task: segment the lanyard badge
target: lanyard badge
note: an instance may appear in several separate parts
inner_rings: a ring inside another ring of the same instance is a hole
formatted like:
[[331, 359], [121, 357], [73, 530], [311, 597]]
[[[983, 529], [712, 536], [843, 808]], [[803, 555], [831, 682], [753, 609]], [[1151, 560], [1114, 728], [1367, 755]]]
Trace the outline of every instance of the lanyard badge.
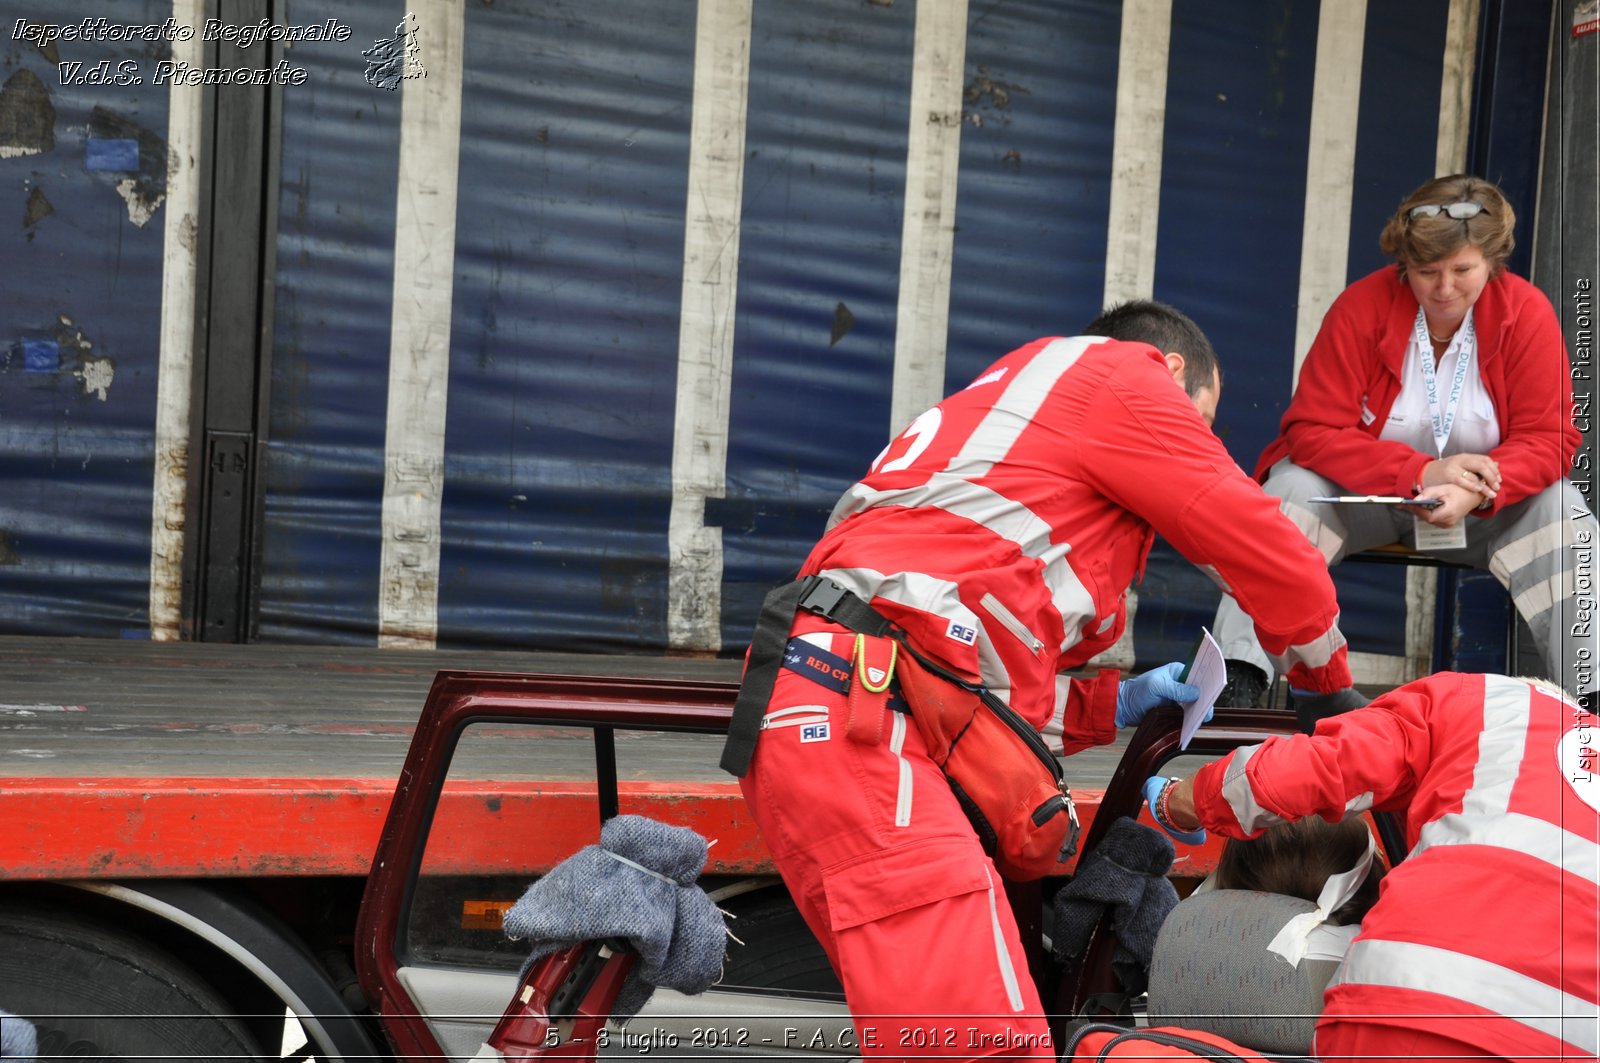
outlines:
[[[1469, 308], [1461, 329], [1445, 352], [1456, 351], [1456, 362], [1448, 394], [1441, 408], [1437, 367], [1423, 309], [1419, 306], [1414, 327], [1430, 420], [1430, 425], [1436, 453], [1442, 458], [1455, 421], [1465, 381], [1476, 347], [1472, 312]], [[1460, 521], [1448, 528], [1434, 526], [1421, 518], [1413, 517], [1414, 548], [1423, 552], [1460, 549], [1466, 548], [1466, 525]]]
[[1419, 306], [1414, 328], [1436, 452], [1442, 457], [1455, 420], [1464, 384], [1475, 350], [1475, 332], [1470, 308], [1461, 331], [1446, 352], [1454, 348], [1457, 352], [1457, 360], [1446, 402], [1441, 410], [1437, 370], [1424, 312]]

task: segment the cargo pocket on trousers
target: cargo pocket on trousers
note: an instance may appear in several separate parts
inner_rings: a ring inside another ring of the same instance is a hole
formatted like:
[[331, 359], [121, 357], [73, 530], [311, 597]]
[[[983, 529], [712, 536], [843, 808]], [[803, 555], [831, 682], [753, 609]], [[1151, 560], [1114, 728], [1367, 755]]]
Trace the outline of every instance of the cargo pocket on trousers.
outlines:
[[[971, 839], [941, 838], [872, 855], [822, 872], [832, 931], [837, 935], [929, 904], [980, 895], [978, 911], [987, 911], [988, 930], [985, 936], [992, 940], [993, 976], [1002, 984], [1011, 1012], [1021, 1012], [1028, 998], [1023, 985], [1027, 977], [1026, 964], [1012, 952], [1000, 910], [1008, 904], [1002, 879]], [[975, 911], [971, 905], [962, 905], [968, 917]], [[980, 953], [970, 952], [969, 959], [980, 960]]]
[[919, 906], [991, 887], [989, 865], [973, 839], [940, 838], [870, 854], [822, 871], [822, 878], [833, 931], [838, 931], [867, 923]]

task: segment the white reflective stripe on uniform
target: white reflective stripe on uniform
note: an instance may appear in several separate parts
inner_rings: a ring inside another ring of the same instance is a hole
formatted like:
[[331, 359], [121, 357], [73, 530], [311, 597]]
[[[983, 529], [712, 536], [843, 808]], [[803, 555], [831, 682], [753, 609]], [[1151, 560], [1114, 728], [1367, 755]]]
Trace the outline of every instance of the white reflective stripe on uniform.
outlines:
[[907, 827], [911, 823], [913, 775], [910, 763], [905, 758], [903, 748], [907, 730], [906, 717], [904, 713], [891, 710], [884, 710], [890, 712], [891, 722], [890, 751], [897, 759], [898, 777], [897, 797], [894, 822], [897, 827]]
[[[1286, 822], [1284, 818], [1260, 805], [1248, 781], [1247, 764], [1261, 747], [1257, 745], [1237, 749], [1227, 767], [1220, 793], [1243, 829], [1252, 832]], [[1350, 797], [1344, 805], [1345, 815], [1370, 809], [1374, 802], [1374, 792], [1369, 791]]]
[[1575, 571], [1568, 570], [1557, 573], [1517, 594], [1514, 603], [1519, 613], [1530, 620], [1550, 609], [1556, 602], [1573, 598], [1576, 586]]
[[[845, 586], [862, 599], [877, 597], [938, 616], [975, 632], [983, 628], [981, 619], [960, 600], [958, 584], [919, 573], [902, 573], [890, 578], [875, 570], [863, 568], [825, 569], [821, 574]], [[1009, 703], [1011, 687], [1009, 672], [993, 647], [992, 640], [984, 639], [976, 642], [980, 681], [996, 696]]]
[[1050, 717], [1040, 729], [1040, 733], [1051, 752], [1058, 756], [1062, 756], [1064, 752], [1064, 721], [1067, 705], [1070, 699], [1073, 681], [1071, 677], [1058, 674], [1055, 681], [1055, 695], [1053, 708]]
[[901, 489], [876, 491], [858, 482], [845, 493], [829, 521], [830, 528], [846, 517], [868, 509], [892, 506], [936, 509], [972, 521], [1016, 546], [1023, 555], [1036, 560], [1043, 566], [1045, 581], [1058, 605], [1065, 603], [1075, 613], [1084, 617], [1094, 616], [1093, 599], [1064, 559], [1071, 549], [1070, 544], [1053, 542], [1051, 525], [1022, 504], [960, 476], [938, 473], [922, 485]]
[[1558, 553], [1567, 545], [1565, 533], [1566, 521], [1549, 524], [1502, 546], [1489, 558], [1488, 569], [1503, 585], [1509, 582], [1512, 573], [1550, 554]]
[[1344, 806], [1346, 815], [1356, 812], [1363, 812], [1369, 810], [1374, 805], [1374, 795], [1372, 791], [1367, 791], [1348, 800]]
[[1220, 792], [1244, 831], [1253, 832], [1286, 821], [1280, 816], [1266, 809], [1257, 802], [1247, 776], [1247, 764], [1261, 747], [1257, 745], [1239, 748], [1234, 752], [1226, 770]]
[[1199, 570], [1209, 578], [1226, 595], [1232, 595], [1232, 590], [1218, 569], [1212, 565], [1195, 565]]
[[880, 597], [908, 608], [933, 614], [974, 629], [979, 625], [978, 617], [961, 601], [957, 583], [920, 573], [908, 572], [889, 576], [875, 569], [864, 567], [839, 567], [822, 569], [818, 575], [833, 581], [865, 601]]
[[1337, 627], [1337, 615], [1332, 625], [1319, 637], [1308, 642], [1290, 645], [1281, 657], [1274, 662], [1282, 661], [1283, 666], [1280, 670], [1286, 672], [1296, 662], [1303, 663], [1313, 669], [1325, 667], [1331, 660], [1337, 651], [1346, 645], [1346, 641]]
[[1043, 574], [1053, 602], [1062, 619], [1064, 634], [1058, 652], [1063, 653], [1080, 641], [1082, 625], [1096, 616], [1096, 609], [1094, 600], [1075, 572], [1065, 560], [1065, 552], [1071, 547], [1063, 544], [1061, 557], [1045, 562]]
[[1328, 987], [1346, 984], [1407, 989], [1442, 995], [1487, 1011], [1563, 1041], [1591, 1056], [1600, 1050], [1600, 1006], [1548, 984], [1480, 958], [1427, 945], [1375, 939], [1361, 939], [1354, 942]]
[[827, 652], [834, 652], [834, 642], [835, 634], [830, 631], [818, 631], [803, 634], [795, 637], [799, 640], [815, 646]]
[[1512, 851], [1541, 861], [1572, 875], [1600, 885], [1600, 845], [1545, 820], [1516, 813], [1493, 816], [1448, 814], [1430, 823], [1421, 830], [1414, 854], [1430, 847], [1445, 845], [1485, 845]]
[[1007, 993], [1009, 1003], [1014, 1012], [1021, 1012], [1024, 1004], [1017, 973], [1010, 954], [1004, 929], [999, 916], [993, 872], [985, 869], [989, 879], [988, 900], [998, 970]]
[[936, 508], [977, 523], [1015, 545], [1026, 556], [1039, 561], [1054, 604], [1062, 616], [1065, 635], [1059, 653], [1078, 643], [1081, 625], [1096, 615], [1094, 600], [1065, 559], [1071, 544], [1052, 542], [1052, 526], [1023, 504], [973, 482], [988, 473], [1009, 451], [1061, 378], [1088, 348], [1103, 340], [1091, 337], [1070, 337], [1053, 340], [1029, 359], [1013, 377], [991, 409], [943, 471], [932, 474], [924, 484], [903, 490], [877, 491], [858, 481], [844, 493], [830, 514], [826, 526], [831, 529], [846, 518], [867, 509], [892, 506]]
[[[1041, 562], [1045, 584], [1063, 621], [1065, 635], [1061, 652], [1078, 643], [1082, 624], [1097, 615], [1093, 598], [1065, 558], [1072, 548], [1068, 543], [1052, 543], [1050, 525], [1020, 503], [959, 477], [938, 474], [927, 483], [915, 487], [890, 491], [875, 491], [858, 482], [841, 499], [829, 521], [830, 528], [849, 515], [872, 508], [891, 506], [936, 508], [974, 522], [1015, 545], [1024, 555]], [[851, 588], [866, 598], [873, 595], [861, 589]], [[876, 594], [892, 597], [879, 589]]]
[[1326, 562], [1330, 562], [1342, 549], [1346, 540], [1339, 531], [1325, 522], [1323, 516], [1284, 498], [1279, 502], [1280, 512], [1292, 522], [1320, 552]]
[[1581, 878], [1600, 884], [1600, 845], [1547, 820], [1510, 811], [1510, 802], [1527, 754], [1533, 687], [1521, 680], [1492, 675], [1485, 677], [1484, 715], [1472, 785], [1463, 796], [1461, 813], [1442, 816], [1421, 828], [1416, 853], [1435, 845], [1477, 844], [1498, 847], [1536, 859]]
[[977, 641], [976, 646], [980, 679], [983, 685], [1004, 702], [1010, 705], [1012, 685], [1009, 672], [995, 646], [993, 639], [985, 638]]
[[1525, 681], [1490, 675], [1485, 677], [1482, 729], [1478, 741], [1478, 753], [1471, 786], [1463, 796], [1462, 815], [1492, 817], [1506, 814], [1509, 809], [1512, 790], [1521, 774], [1526, 751], [1532, 689]]
[[1089, 347], [1105, 341], [1090, 337], [1059, 338], [1040, 349], [1013, 376], [991, 408], [943, 471], [975, 479], [987, 474], [998, 461], [1003, 460], [1022, 433], [1031, 426], [1038, 411], [1061, 378]]
[[859, 482], [850, 488], [837, 506], [829, 522], [831, 528], [846, 516], [869, 509], [896, 506], [911, 508], [936, 508], [982, 525], [1013, 544], [1030, 557], [1039, 557], [1052, 549], [1050, 525], [1016, 501], [958, 475], [938, 472], [922, 484], [895, 490], [874, 490]]

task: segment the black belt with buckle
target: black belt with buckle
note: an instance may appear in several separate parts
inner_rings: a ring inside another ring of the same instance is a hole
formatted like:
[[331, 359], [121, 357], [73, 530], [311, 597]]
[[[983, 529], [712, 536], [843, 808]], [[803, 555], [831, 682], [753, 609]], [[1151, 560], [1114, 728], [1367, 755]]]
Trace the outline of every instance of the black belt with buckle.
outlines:
[[759, 735], [761, 718], [769, 705], [779, 669], [782, 665], [795, 615], [802, 609], [863, 635], [884, 636], [895, 630], [894, 625], [854, 593], [826, 577], [811, 575], [777, 587], [766, 596], [753, 634], [744, 677], [736, 702], [720, 764], [723, 769], [740, 778], [747, 772]]

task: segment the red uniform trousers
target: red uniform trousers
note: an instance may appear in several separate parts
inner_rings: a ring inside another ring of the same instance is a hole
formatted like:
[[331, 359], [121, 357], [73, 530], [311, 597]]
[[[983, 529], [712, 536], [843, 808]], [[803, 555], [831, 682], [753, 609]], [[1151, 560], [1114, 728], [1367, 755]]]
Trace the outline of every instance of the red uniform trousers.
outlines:
[[[1439, 1030], [1402, 1028], [1394, 1026], [1340, 1020], [1317, 1025], [1314, 1048], [1319, 1063], [1370, 1063], [1398, 1059], [1445, 1063], [1454, 1060], [1482, 1060], [1489, 1057], [1474, 1042], [1461, 1040]], [[1447, 1017], [1434, 1022], [1448, 1023]]]
[[[740, 785], [794, 901], [842, 979], [863, 1055], [878, 1058], [1054, 1057], [1054, 1049], [1001, 880], [908, 715], [886, 708], [857, 723], [857, 735], [846, 734], [847, 696], [787, 667], [780, 670], [751, 766]], [[800, 616], [791, 631], [814, 634], [798, 655], [801, 669], [847, 673], [855, 635], [816, 617]]]

